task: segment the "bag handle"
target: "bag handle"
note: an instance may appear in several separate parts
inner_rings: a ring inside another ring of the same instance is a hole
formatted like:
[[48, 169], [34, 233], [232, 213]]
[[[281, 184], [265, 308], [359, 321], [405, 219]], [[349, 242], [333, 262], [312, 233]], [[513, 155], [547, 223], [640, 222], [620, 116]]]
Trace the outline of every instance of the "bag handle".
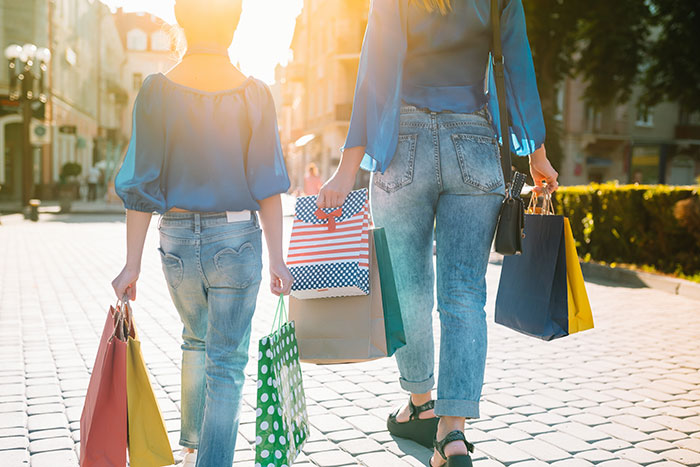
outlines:
[[492, 39], [492, 51], [491, 51], [495, 83], [497, 92], [501, 133], [502, 140], [501, 149], [501, 164], [506, 186], [506, 194], [509, 195], [513, 176], [510, 143], [510, 134], [506, 101], [505, 73], [504, 58], [502, 51], [500, 20], [500, 10], [498, 6], [498, 0], [491, 0], [491, 11], [490, 9], [493, 36]]
[[281, 328], [288, 320], [287, 310], [284, 301], [284, 295], [281, 294], [278, 303], [275, 315], [272, 326], [271, 333], [275, 332]]

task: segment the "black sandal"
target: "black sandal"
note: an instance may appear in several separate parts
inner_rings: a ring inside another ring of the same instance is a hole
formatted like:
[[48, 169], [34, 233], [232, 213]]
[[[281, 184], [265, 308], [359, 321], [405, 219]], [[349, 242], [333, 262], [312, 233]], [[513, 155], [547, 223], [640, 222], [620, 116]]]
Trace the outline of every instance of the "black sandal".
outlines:
[[432, 448], [437, 431], [439, 419], [438, 417], [424, 419], [418, 418], [421, 413], [434, 409], [435, 401], [432, 400], [418, 407], [414, 405], [409, 398], [409, 406], [410, 414], [408, 422], [398, 422], [396, 418], [401, 409], [399, 409], [388, 417], [387, 422], [387, 428], [390, 434], [398, 437], [412, 440], [428, 448]]
[[[447, 461], [442, 467], [473, 467], [472, 460], [469, 454], [465, 455], [456, 455], [447, 457], [444, 452], [445, 446], [450, 443], [456, 441], [463, 441], [467, 448], [468, 453], [474, 453], [474, 445], [468, 442], [463, 432], [458, 430], [456, 430], [451, 432], [441, 441], [434, 440], [433, 445], [435, 449], [441, 456], [441, 457]], [[430, 467], [433, 467], [432, 460], [429, 463]]]

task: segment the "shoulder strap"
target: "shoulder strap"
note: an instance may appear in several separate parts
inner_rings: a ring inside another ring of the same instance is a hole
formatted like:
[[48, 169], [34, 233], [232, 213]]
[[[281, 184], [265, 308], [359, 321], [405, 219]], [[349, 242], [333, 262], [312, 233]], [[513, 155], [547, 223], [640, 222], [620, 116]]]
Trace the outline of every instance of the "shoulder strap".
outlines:
[[512, 176], [512, 167], [510, 143], [510, 134], [506, 101], [504, 62], [502, 50], [500, 24], [500, 10], [498, 6], [498, 0], [491, 0], [491, 11], [490, 11], [493, 35], [492, 42], [492, 54], [494, 77], [497, 93], [499, 109], [502, 142], [501, 149], [501, 163], [506, 185], [506, 191], [508, 191]]

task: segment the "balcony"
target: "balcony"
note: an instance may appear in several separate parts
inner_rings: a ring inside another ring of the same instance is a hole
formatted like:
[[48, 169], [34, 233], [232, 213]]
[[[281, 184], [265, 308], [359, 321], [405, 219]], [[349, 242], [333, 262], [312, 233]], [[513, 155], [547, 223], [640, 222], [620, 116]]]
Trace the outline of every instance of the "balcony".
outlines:
[[700, 140], [700, 125], [684, 124], [686, 125], [676, 125], [675, 130], [675, 139], [696, 140]]

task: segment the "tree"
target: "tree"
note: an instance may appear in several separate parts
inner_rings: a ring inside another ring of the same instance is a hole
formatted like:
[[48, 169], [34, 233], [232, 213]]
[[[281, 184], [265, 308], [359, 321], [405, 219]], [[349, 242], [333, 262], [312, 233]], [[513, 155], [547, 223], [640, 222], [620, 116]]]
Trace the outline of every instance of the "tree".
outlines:
[[700, 60], [697, 53], [697, 49], [700, 42], [700, 16], [697, 0], [654, 0], [652, 8], [654, 28], [658, 30], [658, 36], [649, 47], [649, 65], [642, 77], [642, 83], [646, 91], [641, 103], [647, 106], [652, 106], [664, 100], [678, 101], [686, 112], [700, 112]]
[[638, 70], [644, 58], [650, 17], [649, 6], [641, 0], [523, 0], [526, 13], [527, 28], [532, 51], [547, 132], [547, 152], [555, 167], [559, 166], [563, 156], [560, 140], [561, 129], [560, 122], [554, 117], [561, 111], [557, 107], [557, 94], [559, 86], [566, 77], [581, 76], [587, 85], [585, 99], [596, 108], [628, 99], [638, 74]]

